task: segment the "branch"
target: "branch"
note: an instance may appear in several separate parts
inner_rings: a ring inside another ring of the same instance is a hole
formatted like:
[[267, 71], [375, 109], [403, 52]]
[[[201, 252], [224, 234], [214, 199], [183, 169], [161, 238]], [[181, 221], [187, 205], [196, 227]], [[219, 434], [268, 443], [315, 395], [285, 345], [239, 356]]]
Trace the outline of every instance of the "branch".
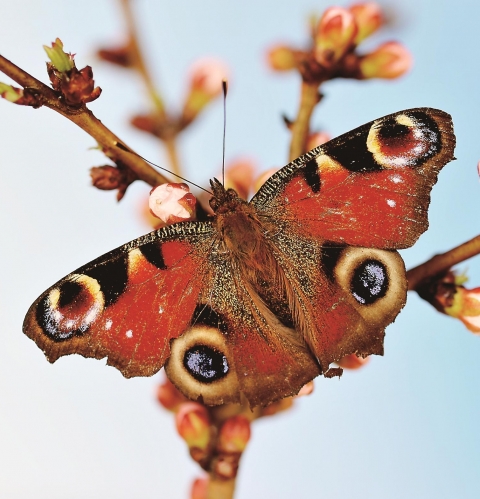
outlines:
[[426, 279], [439, 274], [449, 269], [453, 266], [479, 254], [480, 254], [480, 235], [442, 254], [436, 255], [429, 260], [418, 266], [411, 269], [407, 272], [408, 290], [414, 290]]
[[319, 83], [317, 82], [310, 83], [306, 81], [302, 82], [300, 104], [296, 120], [291, 126], [292, 135], [291, 140], [289, 156], [289, 161], [292, 161], [306, 152], [305, 150], [310, 128], [310, 121], [313, 110], [320, 99], [319, 90], [318, 92]]
[[23, 70], [4, 57], [0, 55], [0, 70], [25, 89], [31, 90], [36, 93], [41, 104], [59, 113], [80, 127], [95, 139], [108, 157], [119, 160], [137, 174], [138, 178], [153, 186], [170, 181], [139, 157], [118, 147], [118, 143], [128, 146], [96, 118], [90, 110], [84, 105], [77, 108], [66, 104], [58, 93]]

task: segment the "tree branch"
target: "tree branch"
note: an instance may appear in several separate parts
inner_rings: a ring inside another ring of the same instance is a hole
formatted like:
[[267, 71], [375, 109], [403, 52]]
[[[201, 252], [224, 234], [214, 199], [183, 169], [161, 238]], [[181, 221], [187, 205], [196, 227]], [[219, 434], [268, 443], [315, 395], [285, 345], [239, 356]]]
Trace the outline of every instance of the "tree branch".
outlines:
[[418, 266], [411, 269], [407, 272], [408, 290], [415, 290], [421, 282], [430, 277], [432, 277], [449, 269], [453, 266], [479, 254], [480, 254], [480, 235], [442, 254], [436, 255], [429, 260]]
[[153, 168], [141, 158], [118, 147], [117, 143], [121, 143], [131, 150], [125, 143], [99, 121], [86, 106], [75, 107], [67, 105], [58, 93], [26, 72], [4, 57], [0, 55], [0, 70], [25, 89], [33, 90], [38, 94], [41, 104], [59, 113], [80, 127], [95, 139], [108, 157], [119, 160], [137, 174], [138, 178], [153, 186], [170, 181]]

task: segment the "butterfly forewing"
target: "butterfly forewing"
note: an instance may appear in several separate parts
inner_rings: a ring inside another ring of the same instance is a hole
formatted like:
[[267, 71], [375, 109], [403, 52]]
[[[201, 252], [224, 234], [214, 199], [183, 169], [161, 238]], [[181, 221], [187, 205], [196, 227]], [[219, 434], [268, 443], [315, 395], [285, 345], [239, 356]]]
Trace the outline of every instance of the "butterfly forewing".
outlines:
[[285, 220], [308, 237], [313, 236], [337, 243], [378, 248], [399, 249], [411, 246], [428, 227], [427, 215], [431, 188], [436, 183], [439, 170], [452, 159], [455, 142], [451, 117], [442, 111], [428, 108], [419, 108], [399, 112], [366, 124], [311, 151], [291, 163], [272, 176], [262, 187], [251, 201], [264, 216], [275, 216]]

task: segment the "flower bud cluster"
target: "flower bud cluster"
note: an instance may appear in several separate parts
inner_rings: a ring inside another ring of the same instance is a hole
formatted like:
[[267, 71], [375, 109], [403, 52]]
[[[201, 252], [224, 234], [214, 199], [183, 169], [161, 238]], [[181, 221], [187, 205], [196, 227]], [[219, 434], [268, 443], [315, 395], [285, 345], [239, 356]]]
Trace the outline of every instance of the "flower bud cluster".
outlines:
[[47, 63], [47, 70], [53, 89], [60, 93], [63, 97], [68, 105], [75, 106], [80, 106], [86, 103], [91, 102], [99, 97], [101, 93], [100, 87], [95, 87], [92, 68], [87, 66], [80, 70], [76, 68], [74, 60], [74, 55], [64, 52], [62, 42], [58, 37], [51, 47], [43, 46], [51, 62]]
[[[195, 120], [208, 104], [221, 95], [223, 82], [228, 79], [228, 69], [225, 64], [215, 59], [209, 58], [200, 60], [192, 65], [188, 80], [188, 89], [180, 115], [170, 115], [164, 112], [154, 112], [147, 114], [138, 114], [131, 119], [131, 124], [138, 129], [151, 134], [165, 141], [171, 140]], [[114, 54], [108, 54], [109, 60], [113, 59]]]
[[390, 79], [396, 78], [406, 73], [412, 65], [412, 58], [407, 49], [397, 42], [386, 42], [373, 51], [364, 55], [357, 53], [356, 48], [361, 42], [379, 29], [384, 23], [382, 12], [377, 3], [369, 2], [352, 5], [351, 8], [331, 7], [326, 10], [312, 31], [312, 47], [306, 51], [294, 49], [284, 45], [280, 45], [271, 49], [268, 55], [269, 64], [274, 70], [281, 71], [298, 70], [306, 82], [320, 82], [337, 77], [342, 77], [360, 79], [379, 78]]
[[476, 334], [480, 334], [480, 287], [469, 289], [465, 288], [464, 284], [469, 279], [464, 275], [455, 274], [452, 270], [448, 271], [434, 277], [422, 283], [416, 289], [419, 295], [433, 306], [439, 311], [445, 314], [458, 319], [466, 326], [468, 330]]

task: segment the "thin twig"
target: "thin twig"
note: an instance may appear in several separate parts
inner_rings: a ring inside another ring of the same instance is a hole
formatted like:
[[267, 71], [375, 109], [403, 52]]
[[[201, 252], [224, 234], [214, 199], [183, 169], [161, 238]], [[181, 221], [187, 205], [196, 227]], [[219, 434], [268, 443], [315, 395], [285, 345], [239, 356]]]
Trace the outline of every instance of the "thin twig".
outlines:
[[165, 117], [165, 107], [162, 99], [154, 84], [141, 51], [134, 17], [130, 0], [120, 0], [128, 30], [129, 44], [130, 53], [132, 57], [134, 67], [142, 78], [146, 87], [151, 100], [155, 107], [156, 111], [161, 117]]
[[442, 254], [436, 255], [429, 260], [418, 266], [411, 269], [407, 272], [408, 290], [415, 290], [421, 282], [430, 277], [432, 277], [449, 269], [453, 266], [462, 262], [476, 255], [480, 254], [480, 235]]
[[67, 105], [61, 97], [55, 91], [26, 72], [4, 57], [0, 55], [0, 70], [21, 86], [36, 91], [41, 97], [41, 104], [57, 112], [76, 124], [95, 139], [108, 157], [120, 160], [125, 165], [133, 170], [140, 179], [153, 186], [170, 181], [169, 180], [137, 156], [117, 147], [117, 143], [126, 144], [97, 119], [89, 109], [84, 105], [78, 108]]
[[318, 88], [319, 86], [318, 82], [312, 83], [302, 82], [300, 104], [296, 120], [295, 120], [291, 126], [292, 137], [290, 146], [289, 161], [294, 160], [305, 152], [306, 144], [310, 128], [310, 119], [315, 106], [320, 100]]

